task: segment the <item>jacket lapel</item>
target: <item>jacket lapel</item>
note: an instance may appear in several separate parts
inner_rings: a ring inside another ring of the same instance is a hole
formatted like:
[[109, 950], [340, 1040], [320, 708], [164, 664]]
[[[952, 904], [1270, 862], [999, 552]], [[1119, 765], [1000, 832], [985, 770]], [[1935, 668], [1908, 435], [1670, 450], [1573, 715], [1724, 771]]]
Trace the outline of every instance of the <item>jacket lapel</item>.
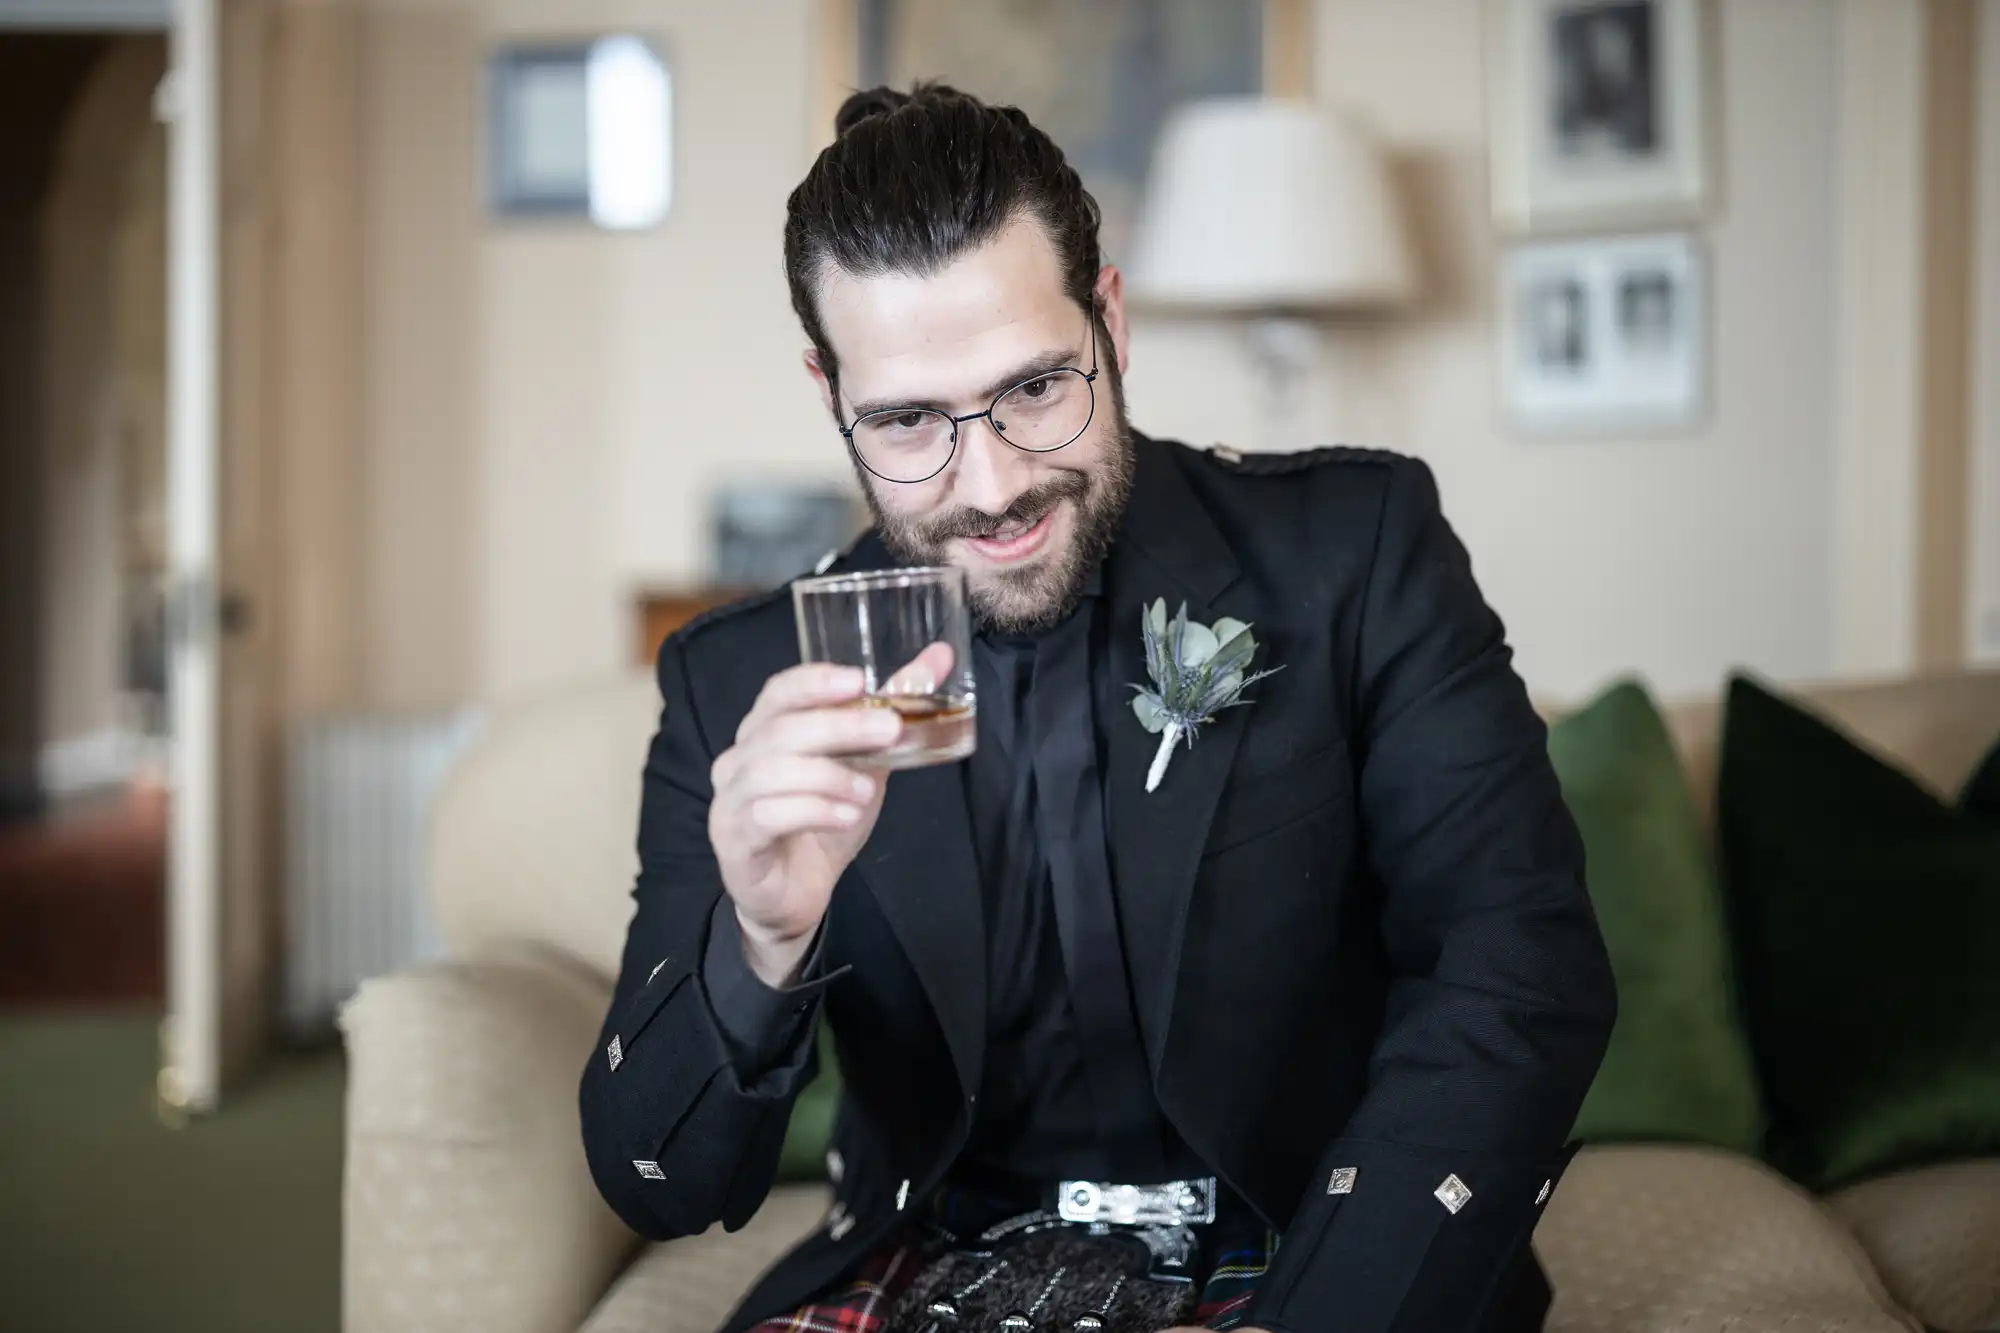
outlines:
[[1107, 560], [1108, 666], [1117, 701], [1113, 715], [1099, 722], [1108, 734], [1110, 840], [1114, 882], [1138, 1016], [1152, 1069], [1158, 1075], [1171, 1019], [1187, 908], [1209, 827], [1226, 782], [1249, 709], [1228, 709], [1199, 729], [1194, 745], [1180, 744], [1155, 792], [1143, 789], [1160, 737], [1145, 731], [1129, 707], [1131, 684], [1148, 685], [1140, 622], [1144, 606], [1164, 597], [1169, 615], [1185, 600], [1190, 619], [1208, 623], [1225, 614], [1251, 620], [1235, 557], [1165, 446], [1140, 438], [1132, 498], [1120, 536]]
[[[940, 1024], [964, 1091], [969, 1095], [980, 1087], [986, 1027], [986, 950], [983, 909], [962, 765], [949, 763], [891, 773], [876, 827], [855, 861], [923, 987]], [[871, 532], [856, 547], [842, 569], [886, 568], [894, 563]]]

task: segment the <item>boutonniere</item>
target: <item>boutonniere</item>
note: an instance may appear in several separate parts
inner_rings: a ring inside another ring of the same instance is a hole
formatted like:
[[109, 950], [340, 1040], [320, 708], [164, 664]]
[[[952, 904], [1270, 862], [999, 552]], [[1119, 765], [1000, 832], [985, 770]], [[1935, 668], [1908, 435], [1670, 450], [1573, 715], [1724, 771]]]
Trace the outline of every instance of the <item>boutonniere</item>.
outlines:
[[1240, 696], [1247, 686], [1274, 673], [1279, 667], [1244, 675], [1258, 647], [1248, 624], [1225, 616], [1210, 625], [1188, 621], [1185, 602], [1170, 622], [1163, 599], [1156, 599], [1142, 617], [1146, 663], [1152, 689], [1134, 683], [1133, 711], [1147, 731], [1162, 737], [1147, 775], [1145, 790], [1152, 793], [1161, 781], [1176, 743], [1185, 739], [1191, 748], [1198, 728], [1224, 709], [1252, 702]]

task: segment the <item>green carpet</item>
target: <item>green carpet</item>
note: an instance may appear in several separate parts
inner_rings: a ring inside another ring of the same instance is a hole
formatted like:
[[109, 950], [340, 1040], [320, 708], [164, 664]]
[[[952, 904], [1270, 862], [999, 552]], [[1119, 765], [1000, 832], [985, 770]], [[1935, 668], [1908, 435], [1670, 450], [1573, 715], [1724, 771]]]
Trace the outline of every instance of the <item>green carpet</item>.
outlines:
[[338, 1327], [341, 1141], [343, 1066], [338, 1052], [274, 1056], [215, 1114], [174, 1130], [161, 1125], [151, 1110], [158, 1016], [125, 1009], [103, 1014], [0, 1013], [0, 1329], [8, 1333], [249, 1333], [335, 1333]]

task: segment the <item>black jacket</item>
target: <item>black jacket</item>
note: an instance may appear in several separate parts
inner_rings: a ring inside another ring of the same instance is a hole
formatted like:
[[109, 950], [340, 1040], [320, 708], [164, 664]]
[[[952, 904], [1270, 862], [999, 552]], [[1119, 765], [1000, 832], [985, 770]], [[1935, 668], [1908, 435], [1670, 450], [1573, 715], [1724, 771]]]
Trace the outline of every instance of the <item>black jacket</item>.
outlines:
[[[1225, 615], [1255, 624], [1261, 666], [1283, 667], [1176, 755], [1156, 792], [1142, 790], [1156, 742], [1131, 716], [1111, 726], [1109, 817], [1114, 884], [1142, 1035], [1163, 1114], [1213, 1171], [1284, 1234], [1245, 1322], [1292, 1330], [1456, 1332], [1506, 1323], [1539, 1211], [1566, 1159], [1564, 1142], [1606, 1045], [1616, 1006], [1610, 970], [1585, 891], [1581, 845], [1545, 753], [1545, 734], [1421, 462], [1356, 449], [1242, 458], [1141, 439], [1132, 502], [1104, 570], [1111, 664], [1120, 681], [1144, 682], [1140, 608], [1160, 596], [1204, 623]], [[798, 660], [790, 601], [774, 593], [698, 620], [663, 645], [657, 669], [665, 707], [645, 771], [636, 908], [610, 1013], [580, 1086], [584, 1142], [598, 1188], [635, 1231], [659, 1240], [747, 1222], [770, 1188], [793, 1097], [813, 1070], [787, 1067], [745, 1086], [703, 1000], [699, 965], [720, 882], [705, 830], [710, 768], [768, 676]], [[826, 969], [852, 968], [808, 1001], [834, 1026], [845, 1086], [833, 1144], [844, 1161], [834, 1214], [748, 1293], [729, 1331], [794, 1307], [846, 1274], [945, 1176], [966, 1136], [981, 1075], [987, 1001], [980, 892], [959, 775], [936, 767], [893, 775], [875, 832], [835, 891], [823, 943]], [[843, 563], [856, 569], [891, 563], [871, 535]], [[1449, 1175], [1471, 1193], [1454, 1212], [1439, 1197]]]

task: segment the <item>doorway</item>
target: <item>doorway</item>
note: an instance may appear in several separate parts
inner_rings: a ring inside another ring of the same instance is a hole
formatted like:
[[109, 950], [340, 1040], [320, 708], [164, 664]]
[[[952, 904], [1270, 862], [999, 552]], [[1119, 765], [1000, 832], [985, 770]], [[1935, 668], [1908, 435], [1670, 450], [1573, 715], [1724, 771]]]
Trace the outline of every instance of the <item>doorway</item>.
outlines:
[[0, 968], [0, 1005], [33, 1005], [165, 1000], [167, 823], [165, 740], [167, 130], [154, 117], [154, 96], [168, 60], [163, 34], [0, 30], [0, 243]]

